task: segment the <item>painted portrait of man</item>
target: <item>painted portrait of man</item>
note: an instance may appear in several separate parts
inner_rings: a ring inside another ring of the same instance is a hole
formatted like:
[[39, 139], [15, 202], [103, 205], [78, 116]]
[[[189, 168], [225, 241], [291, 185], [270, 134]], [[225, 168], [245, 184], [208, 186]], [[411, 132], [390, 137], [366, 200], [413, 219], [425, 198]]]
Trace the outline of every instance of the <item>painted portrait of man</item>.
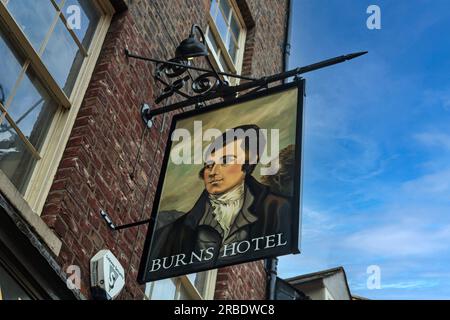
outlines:
[[259, 159], [260, 149], [265, 147], [264, 137], [260, 133], [260, 128], [255, 125], [244, 125], [229, 130], [235, 132], [247, 132], [252, 131], [257, 140], [253, 144], [257, 148], [251, 148], [249, 134], [241, 138], [231, 135], [233, 139], [227, 139], [227, 131], [209, 147], [207, 160], [198, 174], [204, 185], [204, 190], [190, 211], [184, 214], [180, 218], [158, 230], [156, 237], [160, 240], [160, 244], [154, 251], [159, 257], [169, 257], [179, 254], [183, 254], [187, 256], [192, 252], [198, 253], [213, 247], [213, 258], [207, 263], [215, 263], [219, 260], [229, 261], [240, 258], [236, 246], [245, 240], [252, 245], [246, 250], [249, 254], [267, 247], [265, 236], [272, 236], [272, 242], [278, 241], [285, 245], [290, 238], [291, 220], [291, 202], [288, 198], [271, 192], [269, 187], [258, 182], [252, 175]]

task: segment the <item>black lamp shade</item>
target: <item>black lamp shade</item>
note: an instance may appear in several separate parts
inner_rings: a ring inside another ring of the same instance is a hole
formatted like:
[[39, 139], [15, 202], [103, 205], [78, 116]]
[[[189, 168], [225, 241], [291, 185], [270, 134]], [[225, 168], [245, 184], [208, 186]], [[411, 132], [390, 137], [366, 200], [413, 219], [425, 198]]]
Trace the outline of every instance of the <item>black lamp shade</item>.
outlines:
[[177, 58], [183, 58], [187, 59], [195, 57], [205, 56], [209, 55], [207, 49], [204, 44], [197, 40], [194, 35], [190, 35], [187, 39], [183, 40], [177, 48], [175, 54]]

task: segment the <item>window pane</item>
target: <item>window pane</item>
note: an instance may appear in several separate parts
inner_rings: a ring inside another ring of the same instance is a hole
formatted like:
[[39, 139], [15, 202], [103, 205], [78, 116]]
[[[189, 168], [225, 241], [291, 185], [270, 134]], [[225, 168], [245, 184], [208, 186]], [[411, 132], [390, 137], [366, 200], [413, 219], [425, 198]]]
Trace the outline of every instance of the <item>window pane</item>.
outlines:
[[4, 268], [0, 264], [0, 300], [31, 300], [30, 296], [26, 293], [22, 287], [8, 274]]
[[213, 18], [215, 18], [215, 14], [217, 13], [217, 0], [211, 0], [211, 2], [210, 13]]
[[174, 281], [171, 279], [165, 279], [163, 280], [162, 280], [150, 283], [147, 284], [148, 288], [147, 296], [151, 299], [154, 300], [172, 300], [175, 298], [176, 288]]
[[217, 55], [219, 50], [219, 49], [216, 41], [213, 35], [210, 30], [208, 28], [207, 37], [212, 47], [211, 50], [213, 50]]
[[0, 102], [4, 105], [12, 91], [15, 83], [18, 78], [20, 72], [22, 68], [23, 61], [20, 60], [14, 53], [10, 44], [5, 37], [1, 29], [0, 30], [0, 71]]
[[53, 20], [56, 15], [56, 11], [55, 9], [49, 0], [42, 1], [30, 0], [9, 0], [7, 7], [32, 44], [36, 51], [38, 51], [49, 30]]
[[179, 295], [178, 299], [181, 300], [191, 300], [194, 298], [192, 297], [191, 297], [185, 287], [181, 286], [180, 289]]
[[[88, 49], [96, 30], [98, 23], [100, 19], [100, 14], [96, 8], [92, 0], [67, 0], [64, 8], [63, 12], [70, 25], [78, 38], [86, 49]], [[75, 17], [78, 12], [80, 13], [80, 18], [78, 22]]]
[[231, 20], [231, 30], [234, 37], [237, 42], [239, 39], [240, 31], [240, 27], [234, 15], [234, 13]]
[[57, 108], [35, 76], [35, 75], [29, 70], [19, 86], [17, 93], [14, 97], [8, 111], [14, 121], [31, 143], [32, 143], [38, 151], [44, 142], [49, 128]]
[[230, 43], [228, 47], [228, 51], [234, 63], [235, 64], [236, 64], [237, 56], [237, 47], [234, 41], [230, 41]]
[[[35, 158], [33, 157], [12, 127], [11, 127], [6, 119], [0, 125], [0, 168], [21, 193], [23, 194], [36, 162]], [[0, 273], [0, 279], [1, 277], [1, 271]]]
[[222, 10], [225, 17], [225, 20], [228, 21], [228, 18], [230, 14], [231, 9], [229, 4], [228, 0], [220, 0], [220, 6]]
[[218, 14], [216, 21], [216, 25], [219, 32], [221, 36], [224, 43], [227, 44], [228, 42], [228, 37], [227, 39], [228, 31], [228, 26], [224, 19], [223, 15], [222, 14]]
[[208, 272], [199, 272], [201, 273], [191, 274], [187, 276], [190, 281], [195, 287], [202, 297], [205, 297], [205, 287], [208, 274]]
[[69, 96], [73, 88], [75, 81], [84, 59], [83, 55], [80, 52], [78, 47], [67, 29], [61, 21], [59, 21], [47, 45], [43, 54], [42, 59], [46, 65], [53, 77], [61, 88], [63, 88], [64, 92]]
[[230, 69], [227, 64], [222, 54], [220, 56], [220, 63], [222, 67], [224, 72], [229, 73], [231, 72]]
[[[50, 72], [65, 93], [70, 96], [84, 59], [82, 53], [62, 21], [58, 21], [54, 31], [46, 47], [42, 58]], [[81, 0], [67, 0], [63, 9], [65, 16], [77, 37], [82, 43], [85, 49], [88, 50], [98, 25], [100, 18], [100, 13], [94, 5], [93, 1]], [[75, 16], [80, 13], [79, 21]]]

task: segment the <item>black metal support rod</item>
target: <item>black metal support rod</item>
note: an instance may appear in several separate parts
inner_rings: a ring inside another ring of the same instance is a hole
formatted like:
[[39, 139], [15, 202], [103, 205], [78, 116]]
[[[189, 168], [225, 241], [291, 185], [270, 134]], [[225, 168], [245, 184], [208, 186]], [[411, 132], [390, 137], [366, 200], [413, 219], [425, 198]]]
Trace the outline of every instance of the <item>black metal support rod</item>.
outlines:
[[316, 63], [303, 67], [298, 68], [291, 71], [291, 72], [297, 70], [297, 74], [302, 74], [313, 71], [333, 65], [341, 63], [358, 57], [364, 55], [368, 53], [368, 51], [362, 51], [364, 52], [360, 52], [344, 55], [329, 59]]
[[120, 230], [134, 227], [150, 223], [152, 220], [153, 219], [148, 219], [138, 222], [132, 223], [119, 226], [115, 226], [114, 229], [116, 231]]
[[276, 290], [277, 276], [278, 258], [276, 257], [274, 258], [270, 258], [266, 259], [266, 272], [268, 277], [267, 282], [267, 293], [266, 295], [268, 300], [275, 300], [276, 298]]
[[344, 55], [326, 60], [313, 64], [263, 78], [254, 81], [241, 84], [237, 86], [225, 88], [219, 92], [210, 94], [179, 102], [171, 105], [156, 109], [151, 110], [148, 114], [149, 118], [168, 112], [174, 111], [178, 109], [186, 107], [195, 103], [199, 103], [223, 97], [224, 95], [231, 95], [235, 93], [247, 90], [279, 81], [302, 74], [333, 65], [358, 57], [367, 53], [367, 51], [361, 52]]
[[276, 79], [266, 78], [260, 79], [255, 81], [232, 87], [227, 90], [225, 89], [215, 93], [209, 93], [208, 95], [196, 97], [192, 99], [182, 101], [171, 105], [156, 109], [151, 110], [148, 115], [149, 118], [162, 114], [180, 109], [186, 107], [195, 103], [200, 103], [219, 98], [223, 98], [224, 93], [231, 95], [235, 93], [254, 88], [263, 86], [267, 84], [297, 75], [294, 73], [291, 75], [287, 75]]
[[113, 231], [117, 231], [119, 230], [126, 229], [146, 224], [150, 223], [153, 219], [153, 216], [152, 218], [137, 222], [127, 224], [119, 226], [116, 226], [109, 215], [106, 211], [101, 209], [100, 214], [103, 219], [107, 224], [109, 228]]
[[[161, 63], [184, 68], [198, 71], [207, 72], [214, 72], [214, 70], [211, 70], [193, 66], [186, 65], [174, 62], [169, 61], [165, 61], [147, 57], [140, 56], [129, 52], [126, 48], [125, 53], [127, 57], [137, 59], [139, 60], [152, 62], [157, 63]], [[257, 79], [250, 77], [222, 72], [216, 72], [220, 75], [246, 80], [253, 81], [257, 80]]]

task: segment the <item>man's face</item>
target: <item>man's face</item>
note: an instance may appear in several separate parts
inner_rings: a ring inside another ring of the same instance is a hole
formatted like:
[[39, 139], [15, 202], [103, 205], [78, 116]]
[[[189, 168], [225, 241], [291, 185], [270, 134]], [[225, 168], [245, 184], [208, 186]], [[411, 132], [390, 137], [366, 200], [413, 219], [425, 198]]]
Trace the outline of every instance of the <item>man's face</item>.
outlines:
[[242, 166], [245, 162], [245, 152], [241, 147], [241, 139], [228, 144], [222, 148], [215, 151], [206, 161], [203, 176], [205, 187], [208, 193], [216, 195], [227, 192], [243, 182], [245, 178], [245, 174], [242, 170]]

